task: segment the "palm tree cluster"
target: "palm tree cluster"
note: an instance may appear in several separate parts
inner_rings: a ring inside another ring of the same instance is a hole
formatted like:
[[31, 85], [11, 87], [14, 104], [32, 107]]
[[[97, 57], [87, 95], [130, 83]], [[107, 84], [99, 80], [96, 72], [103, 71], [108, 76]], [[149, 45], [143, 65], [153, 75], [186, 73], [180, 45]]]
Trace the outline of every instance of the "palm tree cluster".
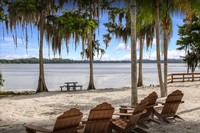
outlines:
[[[28, 48], [28, 33], [27, 26], [37, 27], [39, 34], [39, 45], [40, 71], [37, 92], [48, 91], [45, 82], [43, 60], [43, 39], [45, 35], [48, 44], [52, 46], [52, 50], [56, 55], [57, 51], [61, 55], [62, 43], [64, 41], [68, 50], [68, 42], [71, 38], [75, 40], [75, 47], [82, 41], [82, 55], [86, 55], [90, 60], [90, 77], [88, 89], [95, 89], [93, 78], [93, 68], [94, 50], [102, 54], [106, 51], [102, 50], [98, 41], [95, 37], [96, 31], [99, 26], [101, 14], [108, 13], [109, 18], [109, 22], [105, 24], [109, 33], [104, 35], [104, 41], [107, 47], [113, 36], [120, 38], [126, 43], [130, 38], [131, 48], [131, 103], [132, 105], [137, 103], [137, 86], [143, 86], [142, 71], [142, 66], [143, 50], [145, 39], [147, 48], [151, 47], [153, 40], [155, 34], [156, 41], [157, 63], [159, 82], [160, 84], [161, 96], [167, 96], [167, 65], [168, 45], [172, 31], [172, 22], [171, 15], [175, 13], [186, 13], [187, 19], [191, 19], [194, 14], [200, 13], [199, 7], [200, 1], [198, 0], [124, 0], [73, 0], [61, 0], [57, 1], [53, 0], [14, 0], [16, 1], [9, 0], [8, 15], [9, 28], [6, 29], [16, 33], [16, 27], [20, 25], [26, 32], [26, 45]], [[136, 46], [137, 38], [139, 41], [140, 51], [139, 76], [137, 79], [137, 44]], [[161, 66], [161, 47], [164, 54], [164, 83]], [[17, 44], [17, 33], [14, 39], [16, 46]], [[0, 7], [0, 14], [2, 17], [2, 10]], [[73, 8], [68, 9], [68, 5]], [[85, 44], [87, 47], [85, 50]]]

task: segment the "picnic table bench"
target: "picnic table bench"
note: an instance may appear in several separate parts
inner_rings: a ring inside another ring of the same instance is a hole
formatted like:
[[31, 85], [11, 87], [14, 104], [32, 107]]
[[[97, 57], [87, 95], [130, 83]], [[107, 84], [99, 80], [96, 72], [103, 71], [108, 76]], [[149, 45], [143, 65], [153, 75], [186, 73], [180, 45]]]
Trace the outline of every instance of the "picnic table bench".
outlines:
[[78, 82], [65, 82], [64, 85], [60, 86], [61, 90], [62, 91], [65, 86], [67, 89], [67, 91], [71, 91], [69, 90], [72, 89], [75, 91], [77, 90], [75, 89], [79, 87], [81, 91], [83, 86], [82, 85], [78, 85]]

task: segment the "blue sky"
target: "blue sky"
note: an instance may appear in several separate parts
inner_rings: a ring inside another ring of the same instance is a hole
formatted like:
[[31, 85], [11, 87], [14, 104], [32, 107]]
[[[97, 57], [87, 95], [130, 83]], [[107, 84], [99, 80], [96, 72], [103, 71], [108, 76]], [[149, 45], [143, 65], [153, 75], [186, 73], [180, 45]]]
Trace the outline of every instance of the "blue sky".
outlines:
[[[0, 23], [0, 30], [1, 28], [0, 37], [0, 59], [16, 59], [18, 58], [39, 57], [38, 35], [36, 28], [32, 27], [32, 33], [30, 28], [30, 26], [28, 30], [29, 32], [29, 41], [28, 48], [26, 51], [25, 38], [25, 36], [21, 29], [18, 26], [17, 33], [18, 43], [17, 47], [15, 46], [12, 35], [11, 33], [6, 33], [6, 31], [4, 31], [4, 39], [3, 36], [3, 26], [5, 30], [5, 25], [2, 23]], [[130, 41], [128, 41], [127, 45], [124, 44], [122, 40], [117, 39], [113, 37], [113, 38], [108, 48], [105, 50], [106, 52], [103, 56], [101, 60], [130, 60]], [[177, 15], [172, 16], [173, 18], [173, 34], [171, 39], [169, 43], [169, 47], [168, 58], [178, 59], [185, 54], [184, 51], [177, 51], [176, 40], [179, 39], [178, 32], [178, 26], [176, 25], [181, 25], [183, 24], [182, 20], [184, 17], [184, 15]], [[82, 59], [80, 55], [81, 49], [81, 43], [77, 48], [75, 52], [75, 48], [74, 41], [70, 39], [69, 44], [69, 53], [66, 52], [66, 48], [63, 44], [62, 50], [62, 54], [61, 57], [76, 60], [80, 60]], [[152, 48], [150, 48], [147, 52], [145, 47], [144, 51], [144, 54], [143, 58], [146, 59], [156, 59], [155, 43], [155, 39], [154, 39]], [[106, 33], [106, 28], [101, 24], [100, 25], [99, 31], [100, 29], [99, 36], [96, 37], [99, 41], [101, 45], [101, 47], [105, 49], [105, 44], [104, 46], [102, 35]], [[44, 38], [44, 58], [49, 58], [48, 53], [48, 47], [47, 43]], [[59, 58], [59, 54], [54, 56], [52, 51], [50, 49], [50, 58]], [[101, 17], [101, 23], [102, 23], [106, 21], [107, 21], [107, 17], [103, 16], [105, 17]], [[21, 38], [24, 38], [22, 42]], [[139, 51], [139, 47], [137, 48], [138, 50], [136, 51]], [[95, 59], [100, 59], [96, 57], [95, 57]]]

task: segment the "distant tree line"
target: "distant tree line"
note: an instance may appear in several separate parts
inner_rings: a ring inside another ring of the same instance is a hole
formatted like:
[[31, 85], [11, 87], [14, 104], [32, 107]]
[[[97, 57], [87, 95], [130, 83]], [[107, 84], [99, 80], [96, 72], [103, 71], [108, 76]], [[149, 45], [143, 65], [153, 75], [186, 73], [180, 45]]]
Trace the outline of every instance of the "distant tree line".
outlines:
[[[2, 59], [0, 60], [0, 64], [37, 64], [39, 63], [39, 59], [37, 58], [23, 58], [19, 59], [11, 59], [13, 60]], [[87, 63], [90, 61], [86, 60], [78, 60], [64, 59], [58, 58], [55, 58], [51, 59], [44, 59], [44, 63], [48, 64], [49, 62], [49, 64], [54, 63], [59, 63], [63, 64], [68, 63]], [[129, 60], [113, 61], [109, 61], [95, 60], [94, 63], [130, 63], [130, 61]], [[168, 59], [168, 63], [183, 63], [183, 60], [181, 59]], [[143, 59], [143, 63], [156, 63], [157, 61], [158, 60], [153, 60]], [[164, 62], [162, 61], [161, 61], [162, 63]], [[137, 62], [139, 62], [138, 60]]]

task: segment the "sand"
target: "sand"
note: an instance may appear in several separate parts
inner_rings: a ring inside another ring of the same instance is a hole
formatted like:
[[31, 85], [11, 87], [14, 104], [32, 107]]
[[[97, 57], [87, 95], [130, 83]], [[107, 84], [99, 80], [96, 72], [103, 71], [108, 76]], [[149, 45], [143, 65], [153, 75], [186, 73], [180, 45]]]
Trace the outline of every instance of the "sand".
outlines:
[[[84, 114], [84, 118], [87, 118], [90, 109], [94, 107], [98, 104], [105, 101], [112, 104], [115, 108], [115, 112], [118, 112], [119, 105], [129, 105], [130, 101], [130, 88], [121, 88], [117, 89], [105, 89], [90, 91], [63, 92], [58, 91], [41, 93], [30, 95], [11, 96], [0, 98], [0, 133], [25, 133], [25, 129], [23, 126], [24, 123], [33, 123], [47, 128], [52, 130], [56, 117], [65, 111], [73, 107], [79, 108]], [[184, 99], [185, 103], [181, 104], [178, 110], [178, 115], [182, 117], [184, 121], [180, 120], [172, 121], [171, 125], [163, 123], [159, 125], [154, 123], [150, 123], [146, 124], [150, 127], [147, 131], [151, 133], [200, 133], [200, 82], [186, 82], [184, 83], [174, 83], [168, 85], [168, 94], [177, 89], [181, 90], [184, 94], [183, 101]], [[142, 87], [138, 89], [138, 95], [140, 100], [152, 92], [156, 91], [160, 97], [159, 87]], [[158, 100], [163, 101], [163, 98], [159, 98]]]

